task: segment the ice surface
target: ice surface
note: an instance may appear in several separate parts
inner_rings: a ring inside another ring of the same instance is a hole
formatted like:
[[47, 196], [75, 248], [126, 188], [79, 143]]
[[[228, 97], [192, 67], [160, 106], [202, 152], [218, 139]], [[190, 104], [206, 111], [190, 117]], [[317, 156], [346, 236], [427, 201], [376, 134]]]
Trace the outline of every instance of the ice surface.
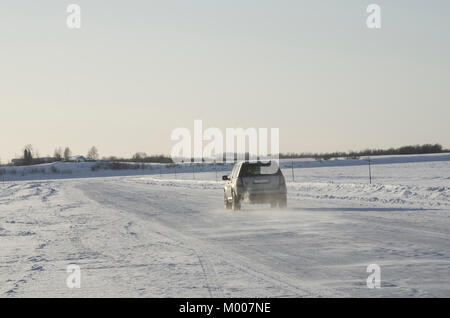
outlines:
[[[243, 205], [243, 211], [233, 212], [223, 210], [223, 182], [217, 180], [213, 166], [197, 167], [194, 175], [188, 165], [175, 174], [168, 170], [151, 169], [95, 172], [83, 164], [58, 165], [60, 170], [73, 171], [55, 176], [50, 173], [16, 171], [16, 180], [0, 182], [0, 297], [92, 297], [120, 296], [141, 297], [279, 297], [353, 296], [362, 297], [450, 297], [450, 161], [444, 160], [418, 160], [396, 163], [382, 162], [372, 165], [373, 183], [368, 184], [368, 166], [362, 165], [327, 163], [321, 166], [307, 168], [294, 165], [295, 183], [292, 179], [291, 162], [287, 160], [282, 164], [288, 187], [288, 210], [273, 210], [263, 205]], [[381, 289], [368, 289], [366, 267], [374, 263], [381, 266]], [[66, 284], [68, 264], [78, 264], [81, 269], [81, 289], [69, 289]], [[218, 180], [225, 172], [218, 171]]]

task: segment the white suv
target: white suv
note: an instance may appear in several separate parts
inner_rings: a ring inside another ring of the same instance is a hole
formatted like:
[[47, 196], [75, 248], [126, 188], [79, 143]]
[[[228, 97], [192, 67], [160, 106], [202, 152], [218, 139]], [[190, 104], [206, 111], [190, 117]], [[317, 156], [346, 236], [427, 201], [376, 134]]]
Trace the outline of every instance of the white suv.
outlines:
[[270, 203], [271, 207], [276, 207], [277, 205], [281, 208], [287, 207], [287, 195], [285, 179], [279, 167], [275, 161], [266, 163], [258, 162], [244, 162], [236, 163], [230, 175], [221, 177], [226, 183], [224, 187], [224, 205], [226, 209], [240, 210], [241, 206], [241, 202], [247, 202], [252, 204], [259, 203]]

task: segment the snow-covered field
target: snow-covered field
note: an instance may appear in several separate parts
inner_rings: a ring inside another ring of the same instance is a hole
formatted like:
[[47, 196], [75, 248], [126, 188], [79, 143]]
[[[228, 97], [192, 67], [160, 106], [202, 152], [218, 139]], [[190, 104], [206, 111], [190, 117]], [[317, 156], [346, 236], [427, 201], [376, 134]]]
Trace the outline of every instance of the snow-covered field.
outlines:
[[[349, 296], [364, 297], [450, 297], [450, 158], [446, 155], [375, 158], [372, 166], [373, 184], [368, 184], [368, 166], [359, 162], [340, 160], [325, 162], [298, 160], [294, 162], [294, 179], [289, 159], [282, 164], [288, 187], [288, 210], [273, 210], [264, 205], [244, 206], [242, 212], [223, 211], [222, 181], [216, 181], [216, 171], [211, 167], [197, 167], [194, 174], [189, 166], [174, 172], [168, 167], [136, 170], [92, 171], [89, 165], [60, 164], [56, 170], [44, 165], [44, 170], [5, 172], [0, 178], [0, 297], [126, 297], [313, 297], [320, 296], [343, 297]], [[369, 289], [366, 285], [368, 264], [378, 264], [381, 269], [381, 289]], [[80, 265], [81, 272], [81, 288], [69, 289], [66, 284], [68, 264]], [[224, 166], [217, 171], [217, 180], [222, 175], [230, 167]]]

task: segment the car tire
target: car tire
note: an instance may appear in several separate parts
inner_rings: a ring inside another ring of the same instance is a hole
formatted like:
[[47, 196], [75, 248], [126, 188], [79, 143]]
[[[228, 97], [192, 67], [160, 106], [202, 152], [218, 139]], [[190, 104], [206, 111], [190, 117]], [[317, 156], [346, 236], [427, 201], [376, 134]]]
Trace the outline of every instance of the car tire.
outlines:
[[232, 207], [232, 205], [228, 200], [224, 192], [224, 207], [226, 210], [230, 210]]
[[281, 199], [280, 200], [278, 203], [279, 207], [283, 209], [286, 208], [287, 208], [287, 198], [285, 197]]
[[238, 198], [233, 194], [232, 199], [231, 207], [233, 211], [237, 211], [241, 209], [241, 204]]

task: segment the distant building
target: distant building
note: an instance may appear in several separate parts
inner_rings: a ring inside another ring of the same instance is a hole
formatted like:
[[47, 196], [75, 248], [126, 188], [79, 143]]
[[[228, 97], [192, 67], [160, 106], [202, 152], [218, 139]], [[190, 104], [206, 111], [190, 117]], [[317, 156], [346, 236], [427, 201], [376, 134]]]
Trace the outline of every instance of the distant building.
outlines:
[[72, 162], [90, 162], [95, 161], [94, 159], [87, 157], [85, 157], [81, 155], [75, 155], [77, 156], [73, 156], [69, 158], [69, 161]]
[[75, 156], [71, 156], [69, 159], [70, 162], [85, 162], [87, 161], [85, 157], [81, 155], [77, 155]]
[[21, 159], [13, 159], [10, 161], [14, 164], [12, 165], [23, 165], [24, 163], [24, 159], [20, 158]]
[[[41, 158], [33, 158], [31, 164], [36, 165], [34, 164], [51, 163], [57, 161], [56, 158], [52, 157], [43, 157]], [[12, 164], [15, 165], [20, 166], [25, 164], [25, 160], [22, 158], [11, 159]]]
[[44, 163], [51, 163], [56, 161], [56, 158], [52, 157], [44, 157], [42, 158], [36, 158], [36, 160], [41, 162]]

